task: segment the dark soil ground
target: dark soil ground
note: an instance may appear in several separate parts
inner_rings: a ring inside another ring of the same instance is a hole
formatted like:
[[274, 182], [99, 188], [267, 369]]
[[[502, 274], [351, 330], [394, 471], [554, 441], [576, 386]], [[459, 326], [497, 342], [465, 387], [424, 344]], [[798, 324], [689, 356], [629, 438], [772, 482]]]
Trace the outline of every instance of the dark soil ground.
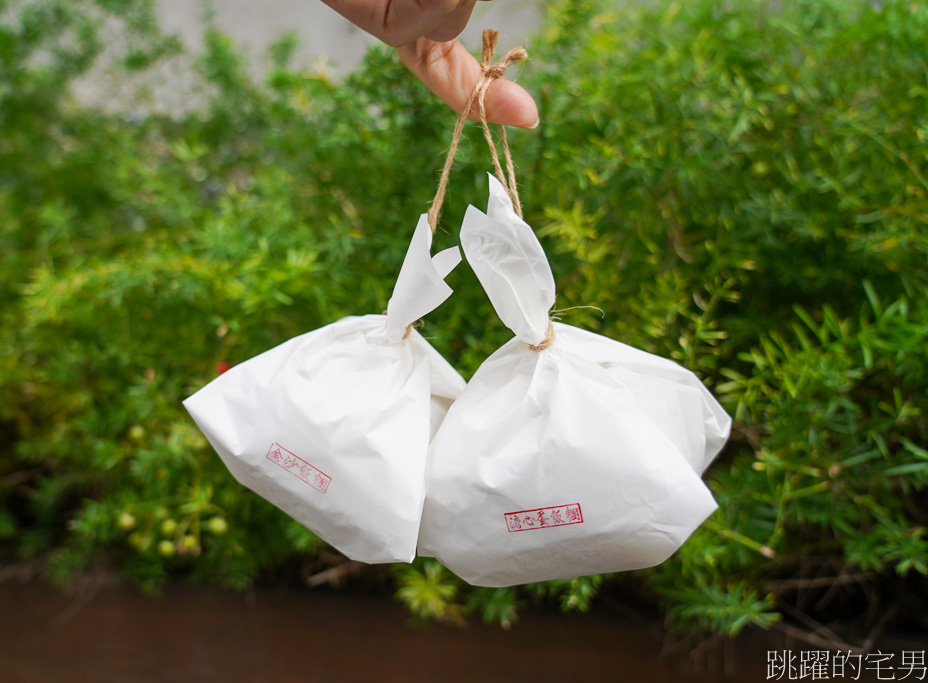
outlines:
[[[257, 588], [241, 594], [172, 584], [160, 598], [149, 597], [111, 577], [88, 578], [72, 592], [63, 592], [35, 578], [26, 580], [9, 575], [0, 581], [0, 679], [3, 683], [84, 682], [229, 682], [390, 683], [394, 682], [567, 683], [626, 681], [633, 683], [691, 683], [768, 681], [767, 653], [816, 649], [808, 644], [785, 641], [781, 635], [751, 632], [733, 641], [678, 640], [668, 635], [658, 615], [640, 613], [614, 605], [603, 605], [586, 614], [562, 614], [552, 607], [526, 607], [519, 622], [507, 630], [472, 619], [467, 626], [417, 624], [405, 609], [384, 592]], [[903, 648], [913, 652], [927, 644], [903, 639], [881, 644], [884, 652], [896, 647], [896, 664]], [[821, 678], [815, 680], [900, 680], [864, 670], [858, 677]], [[798, 680], [785, 675], [776, 680]]]

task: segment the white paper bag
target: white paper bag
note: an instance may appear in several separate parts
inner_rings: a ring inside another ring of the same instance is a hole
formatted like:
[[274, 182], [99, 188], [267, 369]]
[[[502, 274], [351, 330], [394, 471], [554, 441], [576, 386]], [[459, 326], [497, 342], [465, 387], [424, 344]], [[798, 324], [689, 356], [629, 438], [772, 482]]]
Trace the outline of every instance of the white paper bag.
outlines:
[[443, 279], [461, 259], [457, 247], [430, 257], [431, 234], [425, 214], [419, 222], [385, 314], [350, 317], [292, 339], [227, 371], [183, 403], [236, 479], [273, 503], [352, 559], [371, 563], [413, 560], [425, 491], [425, 469], [429, 440], [452, 402], [463, 389], [463, 379], [417, 331], [406, 332], [406, 326], [437, 307], [452, 292]]
[[460, 235], [464, 251], [501, 318], [517, 335], [483, 363], [449, 411], [431, 444], [427, 494], [419, 540], [419, 554], [435, 557], [472, 585], [500, 586], [648, 567], [666, 560], [717, 506], [699, 476], [727, 440], [731, 420], [694, 375], [676, 364], [593, 333], [555, 323], [553, 344], [537, 352], [548, 331], [548, 312], [554, 301], [554, 283], [547, 260], [530, 227], [515, 214], [502, 186], [492, 177], [488, 215], [469, 206]]

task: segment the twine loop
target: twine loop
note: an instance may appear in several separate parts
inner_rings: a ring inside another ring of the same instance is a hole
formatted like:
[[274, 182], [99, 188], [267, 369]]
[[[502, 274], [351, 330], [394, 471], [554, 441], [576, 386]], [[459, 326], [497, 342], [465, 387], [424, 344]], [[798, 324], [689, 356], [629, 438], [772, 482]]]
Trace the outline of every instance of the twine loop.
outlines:
[[513, 48], [494, 64], [492, 61], [499, 35], [497, 30], [484, 30], [483, 35], [483, 50], [480, 75], [455, 125], [451, 145], [448, 152], [437, 190], [428, 214], [429, 223], [433, 233], [437, 227], [452, 165], [462, 136], [465, 123], [475, 101], [486, 141], [490, 150], [496, 176], [507, 190], [513, 203], [514, 210], [521, 218], [522, 212], [516, 184], [514, 167], [504, 126], [499, 125], [506, 168], [506, 173], [503, 170], [486, 115], [486, 96], [492, 84], [503, 76], [508, 67], [517, 62], [527, 59], [527, 52], [520, 46]]

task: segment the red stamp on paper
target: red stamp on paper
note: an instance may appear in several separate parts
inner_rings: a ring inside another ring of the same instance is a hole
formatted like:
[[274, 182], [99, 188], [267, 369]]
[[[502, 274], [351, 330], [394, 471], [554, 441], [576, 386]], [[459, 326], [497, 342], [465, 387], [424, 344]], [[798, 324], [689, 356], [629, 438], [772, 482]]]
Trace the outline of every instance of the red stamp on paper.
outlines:
[[514, 532], [583, 523], [583, 519], [580, 504], [575, 503], [566, 505], [514, 512], [504, 514], [508, 531]]
[[266, 458], [324, 494], [331, 481], [331, 477], [322, 472], [276, 442], [271, 444]]

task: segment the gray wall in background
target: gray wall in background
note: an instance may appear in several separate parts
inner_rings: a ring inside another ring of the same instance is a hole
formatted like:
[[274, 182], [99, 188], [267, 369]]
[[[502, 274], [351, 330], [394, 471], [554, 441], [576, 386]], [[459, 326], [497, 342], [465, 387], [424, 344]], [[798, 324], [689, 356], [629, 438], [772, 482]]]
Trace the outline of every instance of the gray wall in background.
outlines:
[[[78, 102], [126, 115], [154, 113], [176, 115], [204, 105], [206, 94], [190, 59], [201, 50], [205, 12], [209, 10], [217, 27], [231, 38], [247, 58], [250, 72], [259, 79], [268, 68], [267, 47], [285, 31], [296, 32], [301, 42], [295, 57], [294, 66], [321, 68], [336, 77], [353, 69], [362, 57], [367, 46], [378, 41], [343, 18], [319, 0], [155, 0], [156, 16], [165, 31], [179, 36], [187, 48], [189, 55], [162, 62], [142, 76], [137, 75], [128, 80], [107, 66], [106, 52], [92, 72], [74, 83], [73, 92]], [[496, 0], [492, 2], [478, 2], [470, 23], [461, 38], [471, 52], [479, 52], [481, 30], [489, 28], [500, 29], [499, 53], [521, 43], [531, 52], [530, 38], [538, 29], [543, 0]], [[105, 38], [114, 51], [123, 41], [122, 31], [113, 25]]]
[[[337, 71], [351, 70], [359, 61], [367, 44], [378, 42], [373, 37], [354, 26], [319, 0], [215, 0], [211, 4], [214, 12], [216, 25], [241, 45], [256, 62], [262, 61], [268, 45], [284, 31], [294, 31], [300, 36], [302, 45], [298, 57], [299, 63], [327, 57]], [[508, 49], [519, 43], [525, 43], [538, 28], [538, 0], [497, 0], [493, 2], [479, 2], [462, 39], [472, 52], [479, 49], [481, 30], [488, 28], [500, 29], [501, 34], [500, 48]], [[162, 26], [168, 31], [180, 35], [189, 47], [194, 48], [199, 44], [203, 25], [201, 19], [205, 5], [201, 0], [156, 0], [157, 15]]]

